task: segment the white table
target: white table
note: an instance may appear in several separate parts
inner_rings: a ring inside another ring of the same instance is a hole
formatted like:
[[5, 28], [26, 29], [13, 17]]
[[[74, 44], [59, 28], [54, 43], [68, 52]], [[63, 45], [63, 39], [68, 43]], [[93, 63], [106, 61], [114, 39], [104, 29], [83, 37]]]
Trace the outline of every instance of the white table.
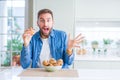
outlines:
[[120, 80], [120, 70], [118, 69], [110, 70], [109, 68], [108, 70], [104, 69], [79, 69], [77, 70], [79, 75], [79, 77], [77, 78], [72, 78], [62, 77], [64, 78], [56, 77], [18, 77], [17, 75], [21, 73], [23, 70], [22, 68], [10, 68], [12, 69], [8, 69], [2, 72], [0, 72], [0, 80]]

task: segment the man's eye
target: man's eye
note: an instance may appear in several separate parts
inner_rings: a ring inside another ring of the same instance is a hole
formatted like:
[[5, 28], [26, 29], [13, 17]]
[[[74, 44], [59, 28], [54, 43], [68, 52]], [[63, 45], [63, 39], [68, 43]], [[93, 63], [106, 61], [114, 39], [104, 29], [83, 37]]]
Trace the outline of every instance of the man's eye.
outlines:
[[47, 22], [50, 22], [52, 20], [47, 20]]
[[44, 20], [40, 20], [40, 22], [46, 22]]

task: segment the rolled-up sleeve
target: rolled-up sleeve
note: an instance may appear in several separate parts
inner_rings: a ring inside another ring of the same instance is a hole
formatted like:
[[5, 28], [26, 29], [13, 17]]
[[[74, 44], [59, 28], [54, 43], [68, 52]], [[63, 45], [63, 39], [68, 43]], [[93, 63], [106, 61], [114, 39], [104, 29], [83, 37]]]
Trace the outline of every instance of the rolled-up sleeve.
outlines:
[[67, 68], [65, 67], [69, 68], [67, 67], [72, 64], [74, 60], [74, 56], [75, 56], [74, 52], [72, 50], [73, 53], [70, 55], [67, 53], [68, 41], [67, 35], [65, 33], [64, 40], [64, 66], [63, 67]]
[[21, 65], [24, 69], [29, 67], [29, 66], [31, 62], [31, 52], [30, 45], [26, 47], [23, 46], [21, 53], [20, 61]]

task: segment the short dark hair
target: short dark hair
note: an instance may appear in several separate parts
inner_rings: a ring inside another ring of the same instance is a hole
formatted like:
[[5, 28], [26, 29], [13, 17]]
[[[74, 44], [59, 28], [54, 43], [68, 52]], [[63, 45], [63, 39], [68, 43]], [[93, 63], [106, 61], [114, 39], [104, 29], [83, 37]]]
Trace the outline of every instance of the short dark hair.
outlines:
[[50, 13], [53, 19], [53, 12], [49, 9], [42, 9], [38, 11], [37, 19], [38, 18], [39, 20], [39, 16], [42, 14], [46, 13]]

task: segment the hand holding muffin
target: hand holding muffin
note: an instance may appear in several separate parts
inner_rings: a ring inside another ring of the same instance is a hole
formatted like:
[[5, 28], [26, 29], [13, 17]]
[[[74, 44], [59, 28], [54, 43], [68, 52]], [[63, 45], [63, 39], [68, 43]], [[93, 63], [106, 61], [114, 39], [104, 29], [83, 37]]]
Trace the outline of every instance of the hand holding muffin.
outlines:
[[24, 31], [22, 38], [23, 36], [24, 46], [28, 46], [29, 42], [30, 42], [31, 38], [35, 32], [35, 30], [31, 27], [27, 29]]

